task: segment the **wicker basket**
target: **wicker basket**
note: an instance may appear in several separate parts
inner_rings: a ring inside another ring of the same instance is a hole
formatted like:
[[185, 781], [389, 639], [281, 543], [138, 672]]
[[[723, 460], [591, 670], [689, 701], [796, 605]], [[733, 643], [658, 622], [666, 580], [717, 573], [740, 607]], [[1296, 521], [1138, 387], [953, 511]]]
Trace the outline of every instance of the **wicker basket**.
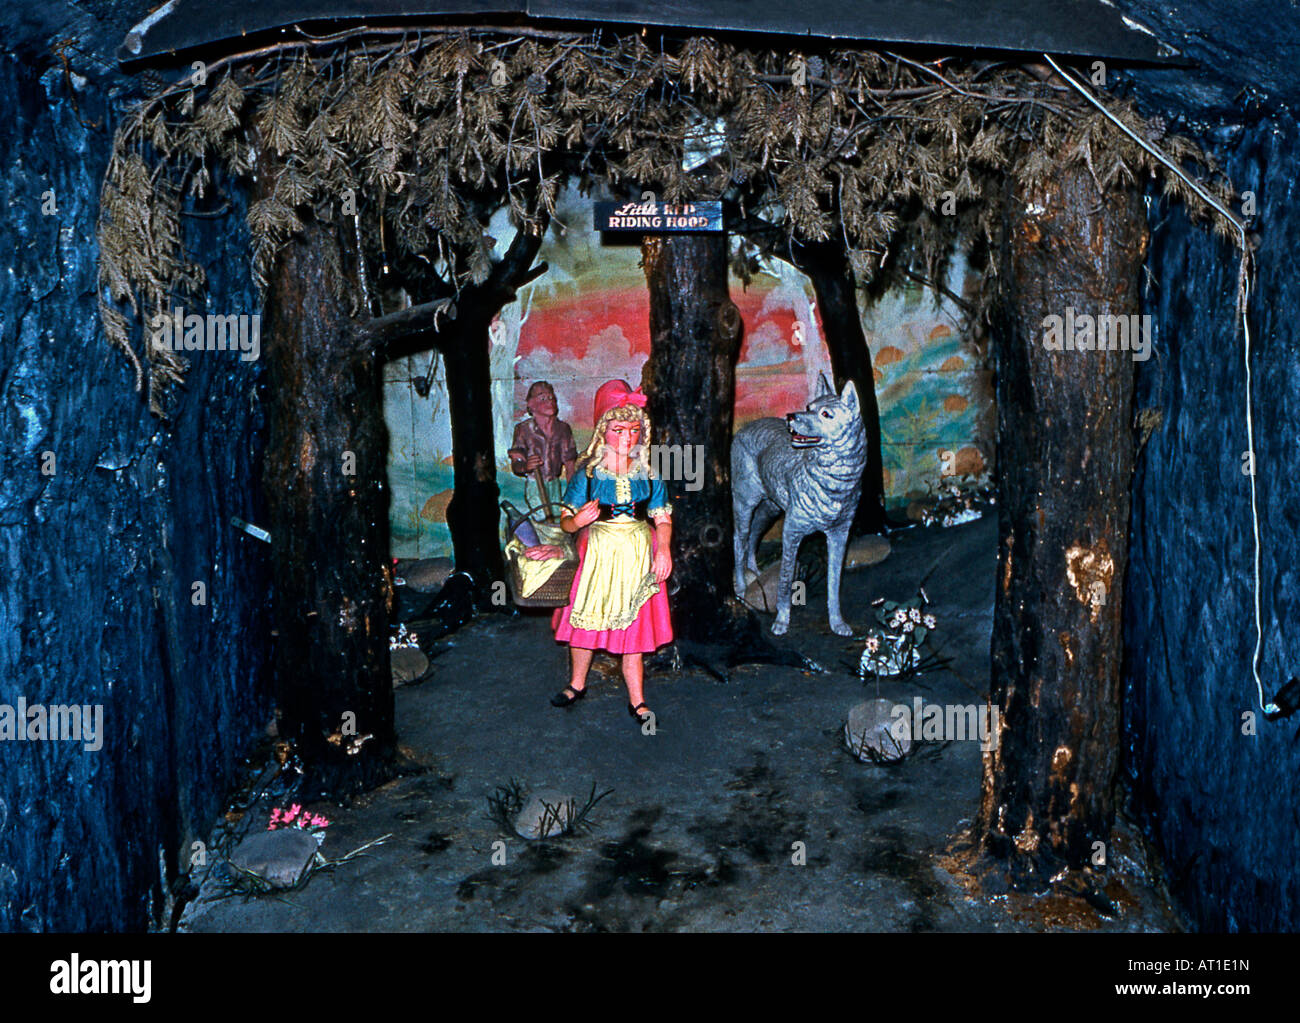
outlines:
[[562, 607], [568, 604], [570, 593], [578, 565], [577, 561], [569, 561], [559, 566], [546, 582], [528, 597], [521, 596], [523, 581], [517, 559], [511, 556], [508, 560], [508, 577], [513, 601], [517, 606], [527, 608], [553, 608]]
[[[529, 596], [522, 596], [523, 580], [516, 556], [507, 556], [507, 576], [513, 602], [522, 608], [556, 608], [568, 605], [571, 588], [578, 568], [578, 561], [569, 561], [559, 566], [546, 582]], [[543, 516], [541, 520], [554, 525], [550, 517], [544, 517], [544, 509], [539, 505], [531, 505], [524, 514], [531, 518]]]

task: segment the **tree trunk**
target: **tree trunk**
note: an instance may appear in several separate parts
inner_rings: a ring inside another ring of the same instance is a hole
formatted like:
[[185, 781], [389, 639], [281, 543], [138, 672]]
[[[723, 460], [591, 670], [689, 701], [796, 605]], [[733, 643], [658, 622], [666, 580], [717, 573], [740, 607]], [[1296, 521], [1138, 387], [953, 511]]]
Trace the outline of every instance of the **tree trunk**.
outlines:
[[1137, 313], [1139, 273], [1147, 237], [1140, 199], [1130, 191], [1100, 196], [1087, 169], [1059, 163], [1041, 189], [1014, 199], [1002, 256], [1008, 292], [997, 343], [999, 557], [992, 644], [992, 691], [1001, 718], [997, 749], [985, 754], [983, 792], [975, 832], [982, 853], [995, 859], [1017, 887], [1039, 888], [1063, 866], [1087, 868], [1102, 842], [1109, 846], [1119, 748], [1122, 597], [1134, 452], [1131, 422], [1134, 369], [1129, 351], [1050, 351], [1045, 344], [1046, 317]]
[[856, 280], [844, 248], [827, 243], [799, 246], [797, 266], [812, 282], [834, 375], [836, 391], [840, 391], [848, 380], [854, 381], [861, 403], [861, 413], [868, 437], [868, 456], [863, 475], [863, 488], [852, 529], [854, 534], [883, 532], [886, 525], [880, 421], [871, 356], [861, 324], [858, 305]]
[[446, 373], [453, 452], [454, 492], [447, 510], [447, 524], [452, 537], [456, 568], [473, 577], [481, 603], [488, 604], [494, 582], [504, 583], [505, 571], [501, 548], [499, 494], [496, 472], [489, 326], [505, 305], [515, 300], [517, 290], [548, 271], [547, 263], [532, 265], [541, 247], [546, 223], [536, 230], [519, 229], [503, 258], [495, 263], [486, 280], [456, 292], [442, 283], [424, 292], [413, 283], [420, 305], [361, 325], [361, 332], [372, 340], [384, 358], [398, 358], [435, 347], [442, 354]]
[[702, 487], [687, 491], [684, 480], [665, 480], [673, 510], [673, 550], [675, 590], [672, 602], [674, 629], [688, 640], [713, 638], [722, 608], [732, 593], [732, 528], [730, 450], [734, 414], [735, 368], [741, 343], [741, 318], [728, 293], [727, 237], [721, 233], [647, 236], [642, 244], [643, 264], [649, 289], [651, 354], [644, 376], [653, 431], [652, 443], [676, 450], [698, 449], [703, 455]]
[[284, 252], [268, 300], [264, 343], [270, 400], [268, 447], [264, 469], [275, 584], [273, 599], [277, 632], [274, 665], [284, 735], [293, 741], [307, 768], [307, 793], [336, 794], [365, 789], [392, 775], [396, 747], [387, 619], [392, 595], [388, 558], [387, 439], [378, 362], [367, 346], [358, 345], [345, 310], [337, 298], [326, 247], [337, 244], [330, 231], [309, 223], [303, 237], [291, 241]]
[[469, 573], [482, 594], [490, 593], [493, 583], [506, 579], [499, 530], [500, 515], [494, 439], [489, 340], [490, 320], [504, 303], [488, 305], [462, 300], [456, 322], [442, 329], [439, 344], [445, 360], [453, 451], [454, 493], [447, 509], [447, 523], [452, 536], [456, 569]]

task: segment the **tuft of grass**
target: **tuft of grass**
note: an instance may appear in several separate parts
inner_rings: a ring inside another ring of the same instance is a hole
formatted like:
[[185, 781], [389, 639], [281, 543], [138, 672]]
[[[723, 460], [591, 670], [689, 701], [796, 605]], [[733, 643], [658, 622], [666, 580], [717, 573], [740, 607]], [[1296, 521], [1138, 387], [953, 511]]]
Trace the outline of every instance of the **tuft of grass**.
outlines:
[[488, 806], [487, 819], [508, 833], [513, 834], [513, 821], [523, 807], [525, 789], [522, 783], [512, 777], [506, 784], [498, 786], [487, 798]]
[[[597, 792], [597, 783], [593, 780], [589, 794], [581, 804], [574, 798], [555, 804], [542, 800], [543, 811], [539, 824], [539, 838], [555, 838], [573, 834], [591, 832], [598, 824], [593, 811], [598, 803], [613, 792], [612, 788]], [[488, 807], [485, 817], [509, 835], [518, 835], [513, 825], [526, 800], [526, 790], [522, 783], [512, 778], [506, 784], [498, 786], [487, 798]], [[556, 824], [560, 828], [556, 834], [547, 834]]]

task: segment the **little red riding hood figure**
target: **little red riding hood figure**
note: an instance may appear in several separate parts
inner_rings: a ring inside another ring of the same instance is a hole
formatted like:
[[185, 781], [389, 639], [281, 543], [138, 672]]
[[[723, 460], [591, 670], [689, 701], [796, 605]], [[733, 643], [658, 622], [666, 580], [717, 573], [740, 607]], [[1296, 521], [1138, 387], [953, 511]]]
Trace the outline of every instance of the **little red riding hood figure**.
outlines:
[[651, 716], [643, 697], [643, 655], [671, 641], [673, 635], [664, 583], [671, 573], [671, 510], [662, 481], [651, 472], [647, 453], [650, 443], [650, 423], [644, 410], [646, 396], [620, 379], [603, 384], [595, 395], [593, 437], [570, 482], [562, 502], [561, 528], [578, 535], [579, 562], [568, 605], [556, 611], [552, 622], [557, 641], [570, 644], [572, 674], [567, 687], [551, 699], [554, 706], [568, 707], [585, 695], [587, 674], [596, 648], [620, 655], [629, 698], [629, 713], [643, 723]]

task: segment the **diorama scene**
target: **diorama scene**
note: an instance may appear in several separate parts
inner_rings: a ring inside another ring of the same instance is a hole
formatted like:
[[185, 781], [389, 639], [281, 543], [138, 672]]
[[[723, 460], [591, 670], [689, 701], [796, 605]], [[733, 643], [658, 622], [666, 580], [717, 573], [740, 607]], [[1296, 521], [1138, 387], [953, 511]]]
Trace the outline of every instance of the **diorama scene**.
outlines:
[[16, 932], [1287, 932], [1300, 926], [1300, 682], [1296, 666], [1300, 292], [1293, 278], [1300, 18], [1253, 1], [1172, 6], [1143, 0], [737, 4], [306, 2], [31, 0], [0, 11], [5, 274], [0, 277], [0, 552], [0, 930]]

